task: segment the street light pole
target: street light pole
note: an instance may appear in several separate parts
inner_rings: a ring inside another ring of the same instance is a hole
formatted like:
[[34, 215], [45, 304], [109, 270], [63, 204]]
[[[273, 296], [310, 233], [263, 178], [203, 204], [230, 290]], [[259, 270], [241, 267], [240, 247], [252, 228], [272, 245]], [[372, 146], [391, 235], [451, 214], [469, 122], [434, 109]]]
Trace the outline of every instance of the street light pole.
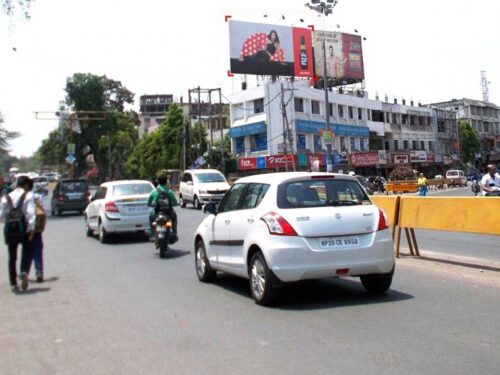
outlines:
[[[325, 128], [326, 132], [331, 134], [330, 114], [329, 107], [328, 87], [327, 83], [328, 79], [327, 72], [326, 40], [325, 33], [323, 35], [322, 49], [323, 55], [323, 83], [325, 99]], [[311, 0], [310, 3], [305, 4], [307, 8], [317, 11], [325, 17], [332, 13], [332, 9], [338, 4], [338, 0], [327, 0], [326, 2], [318, 0]], [[332, 143], [328, 142], [326, 145], [327, 148], [326, 153], [326, 158], [327, 172], [333, 172], [332, 153]], [[323, 29], [323, 34], [325, 31]]]

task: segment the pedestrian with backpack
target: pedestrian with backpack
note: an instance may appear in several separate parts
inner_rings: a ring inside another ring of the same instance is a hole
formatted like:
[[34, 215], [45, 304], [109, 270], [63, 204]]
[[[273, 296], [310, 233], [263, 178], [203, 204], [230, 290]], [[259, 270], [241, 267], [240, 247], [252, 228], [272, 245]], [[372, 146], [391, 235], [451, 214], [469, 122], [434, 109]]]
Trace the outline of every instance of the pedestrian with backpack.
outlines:
[[31, 179], [26, 176], [19, 176], [16, 187], [13, 191], [2, 198], [0, 206], [0, 217], [5, 218], [4, 234], [5, 242], [7, 245], [9, 254], [8, 265], [10, 284], [13, 291], [18, 291], [16, 267], [18, 245], [22, 244], [21, 271], [21, 288], [25, 291], [28, 287], [28, 275], [30, 264], [32, 260], [31, 247], [31, 243], [34, 237], [35, 217], [35, 203], [33, 193], [29, 192]]

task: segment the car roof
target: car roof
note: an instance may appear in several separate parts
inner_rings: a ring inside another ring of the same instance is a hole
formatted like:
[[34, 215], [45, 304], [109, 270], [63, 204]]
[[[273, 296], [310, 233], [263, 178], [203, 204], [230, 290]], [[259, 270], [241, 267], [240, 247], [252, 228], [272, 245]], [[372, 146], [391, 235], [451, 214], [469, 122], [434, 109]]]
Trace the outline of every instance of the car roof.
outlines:
[[198, 169], [194, 170], [185, 170], [184, 173], [189, 172], [196, 175], [196, 174], [207, 173], [216, 173], [220, 174], [222, 173], [218, 170], [214, 169]]
[[308, 178], [314, 176], [329, 176], [334, 175], [337, 179], [356, 181], [358, 180], [355, 177], [342, 174], [321, 172], [278, 172], [276, 173], [271, 173], [255, 175], [244, 177], [237, 180], [236, 183], [259, 183], [276, 184], [280, 184], [286, 181], [304, 178]]
[[115, 186], [128, 184], [135, 183], [148, 183], [152, 185], [152, 184], [150, 181], [146, 180], [119, 180], [117, 181], [109, 181], [101, 184], [102, 187], [111, 187]]

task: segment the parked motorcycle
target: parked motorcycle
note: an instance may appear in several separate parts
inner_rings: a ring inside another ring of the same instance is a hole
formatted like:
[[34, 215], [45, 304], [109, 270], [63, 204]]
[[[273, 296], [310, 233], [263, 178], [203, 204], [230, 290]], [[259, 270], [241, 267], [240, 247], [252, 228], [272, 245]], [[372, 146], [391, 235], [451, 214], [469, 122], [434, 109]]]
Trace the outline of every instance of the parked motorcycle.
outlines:
[[177, 240], [176, 236], [172, 229], [172, 222], [170, 218], [166, 215], [160, 212], [156, 217], [153, 223], [153, 227], [155, 230], [155, 243], [156, 249], [159, 249], [160, 254], [160, 258], [165, 258], [166, 254], [169, 249], [169, 245], [173, 243]]

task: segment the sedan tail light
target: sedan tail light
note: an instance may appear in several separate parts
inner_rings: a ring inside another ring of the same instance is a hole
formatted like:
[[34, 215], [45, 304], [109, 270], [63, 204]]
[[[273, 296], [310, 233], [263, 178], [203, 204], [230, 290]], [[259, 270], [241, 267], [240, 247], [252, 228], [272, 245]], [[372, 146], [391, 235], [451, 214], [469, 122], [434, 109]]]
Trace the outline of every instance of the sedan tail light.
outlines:
[[385, 212], [381, 209], [379, 209], [379, 214], [378, 231], [384, 230], [388, 228], [388, 221]]
[[114, 202], [109, 202], [105, 204], [105, 211], [108, 212], [119, 212], [118, 208], [117, 207]]
[[297, 236], [297, 234], [293, 227], [285, 220], [282, 216], [275, 212], [269, 212], [261, 218], [267, 225], [269, 230], [270, 234], [276, 235], [289, 236]]

